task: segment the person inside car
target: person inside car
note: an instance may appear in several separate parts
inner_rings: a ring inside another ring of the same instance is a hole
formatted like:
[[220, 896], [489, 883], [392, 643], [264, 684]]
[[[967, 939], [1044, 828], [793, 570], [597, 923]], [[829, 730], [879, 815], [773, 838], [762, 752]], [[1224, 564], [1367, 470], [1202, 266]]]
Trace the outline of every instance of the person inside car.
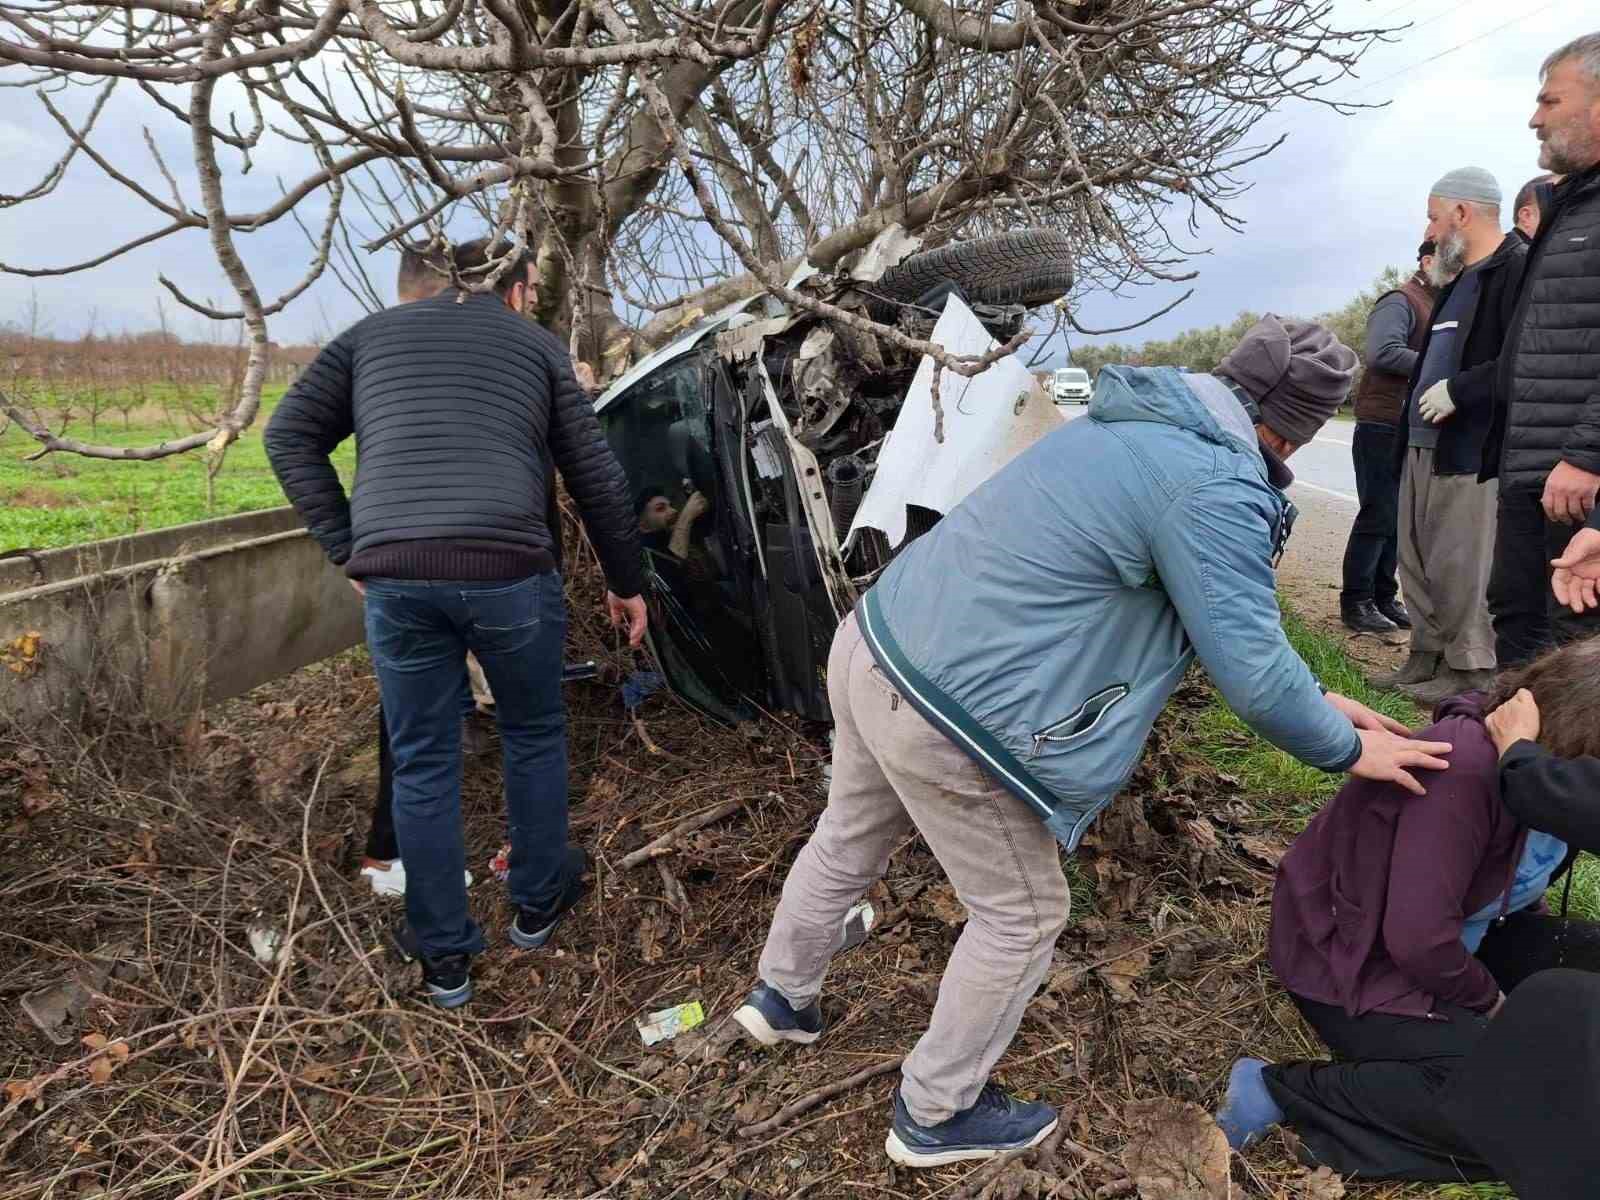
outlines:
[[1265, 316], [1211, 375], [1171, 368], [1103, 368], [1087, 416], [1047, 434], [990, 478], [898, 556], [837, 631], [826, 676], [836, 738], [828, 806], [789, 874], [758, 966], [759, 982], [734, 1018], [761, 1043], [814, 1042], [823, 1032], [818, 996], [847, 911], [884, 871], [891, 853], [914, 827], [949, 876], [969, 915], [944, 975], [928, 1029], [904, 1061], [885, 1150], [897, 1163], [922, 1167], [991, 1156], [1044, 1140], [1058, 1121], [1049, 1106], [1009, 1096], [988, 1079], [1050, 963], [1070, 905], [1057, 840], [1070, 851], [1131, 775], [1156, 718], [1197, 654], [1228, 704], [1263, 736], [1309, 765], [1422, 790], [1408, 768], [1444, 768], [1447, 742], [1409, 740], [1401, 727], [1348, 698], [1325, 692], [1284, 637], [1272, 570], [1293, 522], [1285, 460], [1333, 415], [1349, 391], [1358, 358], [1323, 326]]

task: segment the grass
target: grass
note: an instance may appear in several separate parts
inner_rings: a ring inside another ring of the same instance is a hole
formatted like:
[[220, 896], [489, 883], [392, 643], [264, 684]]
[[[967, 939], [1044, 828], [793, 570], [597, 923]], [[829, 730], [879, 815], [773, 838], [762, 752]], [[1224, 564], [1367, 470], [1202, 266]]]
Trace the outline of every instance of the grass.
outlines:
[[[1301, 763], [1254, 735], [1218, 697], [1195, 720], [1194, 729], [1204, 756], [1238, 779], [1255, 801], [1263, 819], [1299, 830], [1345, 781], [1342, 775], [1331, 775]], [[1345, 654], [1338, 639], [1310, 628], [1289, 609], [1284, 609], [1284, 628], [1293, 646], [1328, 690], [1346, 695], [1417, 729], [1427, 718], [1402, 696], [1370, 687], [1357, 664]], [[1600, 921], [1600, 858], [1587, 853], [1580, 856], [1575, 867], [1570, 912], [1575, 916]], [[1547, 897], [1553, 911], [1559, 911], [1564, 880]], [[1502, 1195], [1506, 1193], [1464, 1191], [1452, 1193], [1463, 1197]]]
[[[31, 463], [24, 458], [38, 446], [14, 425], [0, 435], [0, 551], [21, 547], [46, 549], [282, 505], [286, 502], [267, 462], [260, 434], [282, 391], [281, 387], [265, 400], [257, 420], [230, 449], [215, 483], [215, 503], [208, 503], [204, 450], [150, 462], [104, 460], [57, 453]], [[191, 424], [169, 417], [157, 406], [147, 405], [135, 413], [127, 429], [118, 413], [104, 418], [92, 436], [86, 422], [73, 422], [69, 435], [116, 446], [140, 446], [195, 432]], [[345, 443], [333, 456], [347, 484], [354, 470], [354, 443]]]

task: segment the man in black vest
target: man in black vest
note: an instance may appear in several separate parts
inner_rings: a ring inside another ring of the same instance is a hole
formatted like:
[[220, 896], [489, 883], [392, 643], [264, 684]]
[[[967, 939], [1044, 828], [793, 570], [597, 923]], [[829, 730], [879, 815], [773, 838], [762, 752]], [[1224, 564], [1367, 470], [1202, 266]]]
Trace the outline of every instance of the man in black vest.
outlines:
[[[568, 843], [566, 747], [561, 685], [565, 612], [552, 532], [557, 516], [547, 505], [552, 462], [573, 495], [609, 583], [608, 608], [637, 646], [645, 631], [641, 555], [624, 472], [612, 453], [559, 339], [523, 316], [535, 282], [533, 254], [481, 241], [459, 248], [454, 265], [459, 278], [493, 285], [481, 294], [450, 287], [436, 297], [374, 313], [335, 339], [297, 379], [269, 421], [264, 441], [274, 472], [311, 532], [364, 598], [368, 646], [377, 671], [394, 760], [394, 816], [406, 877], [406, 917], [392, 940], [404, 957], [421, 961], [427, 994], [440, 1007], [454, 1008], [471, 999], [470, 958], [484, 947], [468, 908], [461, 810], [460, 698], [467, 650], [475, 653], [493, 689], [504, 754], [505, 796], [512, 847], [508, 888], [516, 912], [508, 935], [519, 949], [542, 947], [585, 890], [586, 854]], [[348, 498], [328, 455], [352, 433], [358, 441], [358, 475]]]
[[1501, 232], [1499, 187], [1490, 172], [1467, 166], [1444, 175], [1429, 192], [1429, 235], [1438, 243], [1432, 276], [1442, 287], [1412, 375], [1398, 441], [1403, 456], [1399, 532], [1399, 566], [1402, 588], [1413, 622], [1410, 657], [1398, 687], [1426, 709], [1450, 695], [1488, 685], [1496, 663], [1486, 599], [1494, 546], [1495, 484], [1480, 479], [1497, 407], [1495, 383], [1501, 349], [1513, 314], [1527, 252], [1518, 236]]
[[1434, 242], [1424, 242], [1418, 249], [1419, 269], [1398, 288], [1379, 297], [1369, 315], [1366, 329], [1365, 370], [1353, 405], [1357, 422], [1351, 441], [1360, 509], [1352, 526], [1343, 563], [1341, 613], [1344, 624], [1355, 632], [1383, 633], [1411, 626], [1410, 618], [1397, 596], [1397, 515], [1400, 478], [1394, 446], [1408, 381], [1414, 368], [1437, 292], [1425, 274], [1434, 252]]
[[[1600, 274], [1600, 33], [1592, 33], [1561, 47], [1544, 62], [1536, 111], [1530, 123], [1541, 143], [1540, 165], [1563, 179], [1537, 188], [1541, 221], [1529, 255], [1526, 280], [1501, 360], [1500, 394], [1509, 402], [1498, 460], [1500, 495], [1494, 574], [1489, 595], [1501, 666], [1523, 663], [1555, 642], [1600, 631], [1600, 615], [1583, 602], [1584, 588], [1600, 576], [1600, 526], [1595, 515], [1600, 479]], [[1555, 580], [1549, 579], [1552, 560], [1557, 563]]]

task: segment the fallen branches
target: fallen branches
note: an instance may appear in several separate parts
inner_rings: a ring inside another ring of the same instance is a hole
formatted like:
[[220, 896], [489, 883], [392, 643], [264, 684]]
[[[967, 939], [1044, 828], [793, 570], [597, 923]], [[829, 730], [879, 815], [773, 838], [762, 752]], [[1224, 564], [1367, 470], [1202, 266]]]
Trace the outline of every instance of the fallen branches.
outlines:
[[626, 855], [621, 861], [622, 869], [632, 869], [654, 859], [675, 852], [674, 843], [680, 838], [743, 809], [747, 803], [742, 799], [734, 799], [723, 803], [678, 823], [667, 832], [638, 849]]
[[762, 1121], [742, 1126], [736, 1130], [736, 1136], [743, 1138], [759, 1136], [778, 1128], [815, 1107], [864, 1083], [899, 1069], [904, 1057], [898, 1057], [872, 1066], [836, 1082], [815, 1090], [786, 1105], [772, 1116]]

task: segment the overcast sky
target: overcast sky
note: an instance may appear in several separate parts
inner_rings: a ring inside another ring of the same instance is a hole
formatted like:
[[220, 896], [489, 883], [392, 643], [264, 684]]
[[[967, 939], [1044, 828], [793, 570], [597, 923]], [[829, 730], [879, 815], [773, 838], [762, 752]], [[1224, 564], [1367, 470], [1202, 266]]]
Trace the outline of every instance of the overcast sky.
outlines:
[[[1304, 103], [1271, 115], [1256, 128], [1258, 141], [1286, 133], [1288, 142], [1245, 176], [1254, 187], [1233, 205], [1248, 226], [1236, 235], [1207, 222], [1183, 243], [1195, 249], [1195, 295], [1175, 312], [1122, 340], [1137, 340], [1228, 320], [1244, 309], [1310, 315], [1339, 306], [1389, 264], [1408, 263], [1422, 232], [1427, 188], [1443, 173], [1460, 165], [1482, 165], [1498, 177], [1507, 200], [1537, 170], [1535, 141], [1527, 126], [1543, 56], [1567, 39], [1600, 27], [1599, 0], [1333, 0], [1338, 21], [1350, 26], [1413, 22], [1392, 44], [1375, 46], [1362, 62], [1360, 80], [1329, 87], [1328, 96], [1389, 105], [1347, 117]], [[234, 306], [201, 232], [185, 232], [83, 275], [32, 281], [0, 274], [0, 321], [23, 321], [33, 286], [51, 332], [70, 336], [81, 332], [91, 316], [107, 331], [149, 328], [156, 324], [157, 276], [163, 272], [197, 296]], [[161, 218], [81, 160], [52, 200], [0, 210], [0, 262], [37, 268], [90, 259], [161, 224]], [[62, 133], [35, 99], [22, 91], [0, 91], [0, 159], [5, 165], [5, 192], [33, 185], [61, 153]], [[151, 121], [147, 101], [123, 87], [103, 117], [95, 143], [142, 180], [150, 175], [141, 126], [150, 122], [167, 161], [193, 198], [186, 139], [171, 120]], [[295, 282], [307, 259], [305, 236], [289, 220], [239, 241], [262, 292], [274, 296]], [[354, 300], [330, 278], [314, 287], [271, 323], [275, 339], [292, 342], [338, 329], [361, 314]], [[1172, 301], [1184, 288], [1166, 285], [1122, 297], [1085, 297], [1079, 319], [1087, 326], [1126, 325]], [[301, 163], [261, 157], [248, 175], [229, 173], [229, 207], [236, 211], [272, 203], [280, 180], [298, 180]], [[203, 336], [209, 323], [190, 314], [175, 321], [185, 336]], [[60, 103], [81, 114], [85, 98], [68, 96]]]

